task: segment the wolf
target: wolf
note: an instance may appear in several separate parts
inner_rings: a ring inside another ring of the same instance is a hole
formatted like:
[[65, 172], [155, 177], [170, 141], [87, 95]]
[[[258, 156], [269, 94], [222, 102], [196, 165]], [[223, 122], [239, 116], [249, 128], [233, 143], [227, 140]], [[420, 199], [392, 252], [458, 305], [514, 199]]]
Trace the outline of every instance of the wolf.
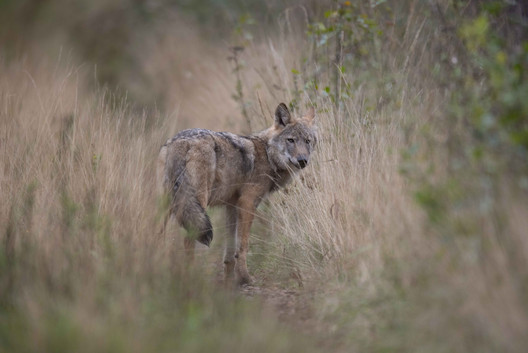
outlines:
[[157, 165], [159, 191], [169, 199], [169, 206], [161, 228], [163, 233], [170, 215], [174, 217], [187, 231], [188, 235], [184, 240], [185, 251], [193, 258], [195, 240], [208, 246], [214, 237], [211, 222], [206, 212], [207, 206], [223, 206], [226, 210], [227, 238], [225, 243], [224, 262], [224, 277], [226, 282], [235, 279], [240, 284], [251, 284], [251, 278], [248, 272], [246, 261], [249, 245], [249, 234], [257, 207], [266, 196], [287, 184], [294, 174], [307, 166], [317, 141], [317, 131], [313, 106], [303, 117], [293, 118], [285, 103], [280, 103], [275, 110], [274, 124], [268, 129], [246, 136], [237, 135], [227, 132], [219, 132], [203, 129], [192, 129], [184, 130], [168, 140], [160, 149]]

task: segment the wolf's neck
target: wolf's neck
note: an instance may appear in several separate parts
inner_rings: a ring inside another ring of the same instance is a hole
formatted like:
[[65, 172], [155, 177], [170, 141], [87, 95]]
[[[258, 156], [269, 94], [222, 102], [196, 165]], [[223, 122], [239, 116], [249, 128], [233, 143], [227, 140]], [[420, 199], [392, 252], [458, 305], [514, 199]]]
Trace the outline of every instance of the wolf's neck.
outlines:
[[260, 132], [256, 133], [251, 136], [254, 144], [258, 153], [262, 153], [265, 157], [268, 162], [270, 169], [270, 174], [274, 173], [275, 175], [279, 171], [277, 166], [268, 154], [268, 143], [270, 139], [269, 132], [270, 129], [267, 129]]
[[270, 188], [270, 192], [276, 191], [278, 189], [283, 187], [291, 181], [292, 177], [291, 173], [289, 171], [281, 170], [277, 170], [279, 171], [275, 171], [272, 177], [273, 182], [273, 186]]
[[[291, 179], [291, 175], [289, 171], [280, 169], [277, 166], [269, 156], [267, 150], [269, 138], [265, 130], [255, 134], [250, 137], [254, 144], [255, 148], [255, 153], [259, 154], [264, 157], [267, 162], [267, 170], [261, 170], [261, 172], [267, 175], [271, 179], [270, 192], [273, 192], [287, 184]], [[259, 157], [255, 156], [256, 160]]]

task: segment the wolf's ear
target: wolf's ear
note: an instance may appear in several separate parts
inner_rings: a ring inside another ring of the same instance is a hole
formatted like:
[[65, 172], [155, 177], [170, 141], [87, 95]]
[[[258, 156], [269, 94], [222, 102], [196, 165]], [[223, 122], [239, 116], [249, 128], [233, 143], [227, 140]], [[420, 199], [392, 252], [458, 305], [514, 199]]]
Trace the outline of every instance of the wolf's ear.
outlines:
[[284, 127], [289, 124], [292, 120], [291, 115], [287, 107], [284, 103], [280, 103], [277, 107], [275, 113], [275, 125], [277, 128], [282, 127]]

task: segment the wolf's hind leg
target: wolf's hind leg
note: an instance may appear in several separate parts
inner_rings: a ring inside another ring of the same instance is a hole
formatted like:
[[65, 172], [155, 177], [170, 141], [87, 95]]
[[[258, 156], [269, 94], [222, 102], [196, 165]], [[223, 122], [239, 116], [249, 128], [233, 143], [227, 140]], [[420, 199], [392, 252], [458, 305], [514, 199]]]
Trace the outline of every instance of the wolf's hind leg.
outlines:
[[228, 281], [235, 279], [234, 278], [234, 270], [236, 261], [235, 257], [236, 251], [236, 235], [237, 215], [237, 211], [235, 206], [228, 205], [226, 208], [226, 228], [227, 232], [225, 240], [224, 265], [224, 279], [227, 285]]
[[242, 198], [238, 201], [237, 233], [237, 237], [239, 237], [238, 251], [238, 255], [235, 269], [238, 277], [239, 284], [251, 284], [252, 280], [247, 269], [247, 265], [246, 263], [249, 244], [249, 235], [255, 212], [255, 207], [254, 198], [250, 197]]
[[184, 243], [185, 255], [187, 259], [188, 263], [190, 261], [191, 263], [194, 259], [195, 241], [194, 239], [189, 237], [185, 237], [184, 239]]

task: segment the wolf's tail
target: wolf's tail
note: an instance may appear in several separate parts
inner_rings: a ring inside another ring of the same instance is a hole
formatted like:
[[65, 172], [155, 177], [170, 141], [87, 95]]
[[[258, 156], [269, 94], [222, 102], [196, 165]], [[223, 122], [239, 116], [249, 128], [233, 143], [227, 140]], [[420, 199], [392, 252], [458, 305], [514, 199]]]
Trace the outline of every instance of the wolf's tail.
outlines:
[[[170, 199], [170, 213], [175, 215], [180, 225], [186, 229], [189, 236], [208, 246], [211, 242], [213, 237], [212, 225], [210, 219], [206, 213], [204, 208], [200, 203], [197, 197], [197, 192], [188, 180], [184, 160], [167, 158], [167, 148], [162, 146], [158, 161], [158, 182], [160, 186], [160, 191], [167, 194]], [[160, 164], [163, 160], [163, 165]]]

